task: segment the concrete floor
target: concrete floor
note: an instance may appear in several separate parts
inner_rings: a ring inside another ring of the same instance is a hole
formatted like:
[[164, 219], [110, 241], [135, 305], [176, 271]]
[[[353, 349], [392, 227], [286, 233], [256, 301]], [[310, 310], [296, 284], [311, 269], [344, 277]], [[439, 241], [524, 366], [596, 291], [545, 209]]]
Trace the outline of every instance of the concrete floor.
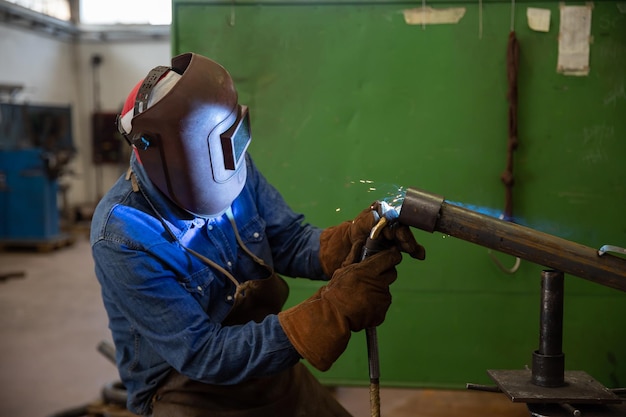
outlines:
[[[97, 282], [94, 275], [91, 254], [85, 231], [77, 234], [72, 244], [49, 251], [40, 251], [29, 249], [0, 251], [0, 276], [16, 272], [25, 275], [0, 281], [0, 417], [44, 417], [63, 410], [97, 401], [103, 386], [118, 379], [116, 367], [96, 349], [100, 342], [111, 340]], [[525, 404], [513, 404], [502, 394], [467, 391], [421, 390], [381, 388], [381, 416], [386, 417], [529, 417]], [[355, 417], [370, 416], [368, 389], [340, 387], [335, 390], [338, 398]]]

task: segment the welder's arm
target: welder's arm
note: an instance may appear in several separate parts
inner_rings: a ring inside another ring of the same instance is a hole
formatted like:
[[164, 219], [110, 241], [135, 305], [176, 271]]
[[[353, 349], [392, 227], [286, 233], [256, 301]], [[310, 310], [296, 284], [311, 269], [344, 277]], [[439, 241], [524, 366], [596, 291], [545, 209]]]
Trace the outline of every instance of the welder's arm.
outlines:
[[[330, 277], [333, 275], [334, 271], [343, 266], [351, 264], [360, 260], [363, 245], [377, 221], [376, 213], [379, 206], [379, 202], [374, 202], [370, 207], [364, 210], [352, 221], [346, 221], [338, 225], [325, 229], [320, 236], [320, 261], [325, 274]], [[424, 260], [425, 256], [425, 250], [415, 239], [409, 227], [398, 223], [384, 228], [381, 241], [383, 247], [389, 247], [394, 246], [416, 259]]]
[[299, 354], [315, 367], [323, 372], [328, 369], [346, 349], [352, 332], [381, 324], [391, 303], [390, 285], [395, 281], [397, 274], [395, 267], [401, 260], [402, 256], [397, 248], [393, 247], [375, 254], [359, 263], [351, 264], [336, 270], [329, 282], [318, 290], [312, 297], [293, 307], [278, 314], [279, 321], [285, 333]]

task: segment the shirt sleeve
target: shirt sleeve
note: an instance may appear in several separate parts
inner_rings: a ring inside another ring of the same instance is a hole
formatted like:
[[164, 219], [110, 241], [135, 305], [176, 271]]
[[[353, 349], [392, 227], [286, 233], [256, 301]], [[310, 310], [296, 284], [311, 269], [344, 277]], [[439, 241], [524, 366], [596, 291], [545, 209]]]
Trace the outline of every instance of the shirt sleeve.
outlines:
[[[101, 283], [103, 295], [111, 321], [110, 325], [115, 334], [116, 326], [126, 326], [135, 335], [132, 348], [126, 343], [128, 351], [121, 354], [140, 357], [144, 360], [140, 365], [149, 367], [148, 357], [155, 364], [164, 361], [181, 373], [193, 379], [207, 383], [224, 384], [238, 383], [250, 378], [274, 374], [295, 364], [300, 357], [287, 338], [275, 315], [269, 315], [260, 323], [250, 322], [243, 325], [225, 327], [212, 322], [200, 304], [195, 300], [164, 263], [162, 255], [167, 255], [168, 244], [161, 244], [146, 250], [161, 252], [159, 257], [117, 242], [101, 240], [93, 246], [97, 277]], [[127, 363], [135, 363], [129, 356]], [[129, 372], [128, 368], [119, 372]], [[135, 373], [141, 370], [131, 369]]]

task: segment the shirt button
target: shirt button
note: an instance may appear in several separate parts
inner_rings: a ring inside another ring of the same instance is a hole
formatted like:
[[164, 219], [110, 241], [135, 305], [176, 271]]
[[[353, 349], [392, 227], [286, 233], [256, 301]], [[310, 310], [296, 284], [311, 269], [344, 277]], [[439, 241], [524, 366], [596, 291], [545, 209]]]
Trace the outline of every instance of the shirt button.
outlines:
[[253, 235], [254, 238], [259, 238], [260, 234], [257, 232], [256, 231]]
[[197, 286], [197, 290], [200, 292], [204, 291], [203, 290], [201, 286]]
[[232, 267], [232, 262], [230, 261], [227, 262], [228, 267]]
[[228, 295], [226, 298], [227, 301], [231, 301], [233, 300], [233, 296], [232, 295]]
[[213, 225], [210, 225], [210, 223], [207, 227], [207, 228], [209, 231], [213, 230]]

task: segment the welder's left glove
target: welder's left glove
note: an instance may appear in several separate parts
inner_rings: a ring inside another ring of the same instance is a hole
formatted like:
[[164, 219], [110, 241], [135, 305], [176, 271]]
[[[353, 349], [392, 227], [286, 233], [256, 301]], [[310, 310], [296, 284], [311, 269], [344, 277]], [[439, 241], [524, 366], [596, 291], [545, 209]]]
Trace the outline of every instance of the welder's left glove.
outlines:
[[351, 264], [336, 271], [330, 281], [308, 299], [278, 314], [278, 320], [287, 337], [299, 354], [320, 371], [327, 371], [345, 350], [351, 337], [351, 333], [360, 331], [365, 328], [377, 326], [383, 322], [392, 301], [390, 286], [397, 278], [396, 266], [402, 259], [400, 252], [394, 247], [375, 254], [358, 263]]
[[[377, 200], [368, 208], [364, 210], [352, 221], [346, 221], [336, 226], [330, 227], [323, 231], [320, 238], [320, 261], [325, 274], [330, 277], [338, 268], [360, 261], [362, 248], [367, 238], [378, 219], [377, 214], [380, 204]], [[395, 246], [401, 251], [407, 253], [413, 258], [421, 260], [425, 259], [425, 249], [415, 239], [412, 232], [408, 226], [396, 223], [383, 229], [382, 238], [382, 246], [390, 247]]]

